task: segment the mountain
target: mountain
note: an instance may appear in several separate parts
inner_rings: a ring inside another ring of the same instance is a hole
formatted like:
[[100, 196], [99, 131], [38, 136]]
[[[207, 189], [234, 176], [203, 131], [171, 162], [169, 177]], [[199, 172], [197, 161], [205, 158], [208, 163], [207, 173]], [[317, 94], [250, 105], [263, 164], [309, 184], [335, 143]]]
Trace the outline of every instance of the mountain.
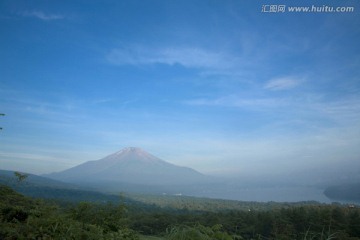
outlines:
[[94, 187], [104, 187], [113, 189], [120, 188], [126, 188], [125, 185], [129, 188], [146, 187], [150, 187], [182, 186], [196, 184], [206, 183], [210, 178], [188, 167], [181, 167], [162, 160], [154, 156], [139, 148], [129, 147], [98, 160], [93, 161], [89, 161], [61, 172], [53, 173], [46, 175], [46, 177], [66, 182], [73, 183], [91, 185]]
[[355, 202], [359, 203], [360, 201], [360, 183], [346, 183], [348, 184], [343, 183], [345, 184], [331, 186], [325, 189], [324, 194], [329, 198], [333, 200], [347, 201], [351, 202]]

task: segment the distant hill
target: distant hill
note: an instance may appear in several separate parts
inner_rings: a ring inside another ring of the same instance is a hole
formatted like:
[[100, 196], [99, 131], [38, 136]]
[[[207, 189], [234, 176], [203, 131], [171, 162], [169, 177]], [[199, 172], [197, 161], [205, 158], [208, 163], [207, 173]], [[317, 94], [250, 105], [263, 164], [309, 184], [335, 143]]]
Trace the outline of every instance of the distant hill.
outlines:
[[[121, 200], [119, 194], [115, 195], [106, 194], [79, 187], [74, 185], [35, 175], [23, 173], [28, 176], [23, 182], [19, 183], [16, 178], [13, 171], [4, 170], [0, 170], [0, 184], [10, 187], [20, 193], [30, 197], [59, 200], [69, 202], [78, 202], [82, 201], [97, 202], [118, 202]], [[126, 202], [131, 202], [128, 198]]]
[[27, 177], [22, 184], [19, 184], [16, 178], [14, 172], [16, 171], [4, 170], [0, 170], [0, 183], [7, 185], [14, 188], [18, 187], [21, 185], [28, 185], [40, 187], [62, 188], [71, 189], [75, 189], [79, 188], [78, 186], [71, 184], [44, 177], [32, 174], [26, 173], [21, 173], [27, 175]]
[[333, 200], [351, 201], [360, 202], [360, 183], [349, 183], [347, 184], [343, 184], [335, 186], [331, 186], [325, 189], [324, 194], [329, 198]]
[[166, 189], [170, 186], [181, 186], [207, 183], [211, 178], [198, 172], [192, 168], [178, 166], [162, 160], [154, 156], [139, 148], [129, 147], [98, 160], [94, 161], [89, 161], [64, 171], [50, 174], [44, 176], [54, 179], [70, 183], [75, 183], [110, 190], [130, 190], [136, 188], [142, 188], [145, 190], [158, 189], [156, 190]]

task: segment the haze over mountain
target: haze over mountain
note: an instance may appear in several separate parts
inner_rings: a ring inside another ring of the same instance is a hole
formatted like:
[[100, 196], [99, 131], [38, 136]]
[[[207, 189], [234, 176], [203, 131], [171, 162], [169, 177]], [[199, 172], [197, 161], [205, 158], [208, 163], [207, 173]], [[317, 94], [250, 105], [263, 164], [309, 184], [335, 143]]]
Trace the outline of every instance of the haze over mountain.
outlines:
[[77, 183], [92, 183], [96, 185], [100, 183], [114, 184], [115, 183], [119, 184], [121, 183], [154, 186], [185, 185], [203, 183], [207, 182], [210, 178], [190, 168], [186, 167], [177, 166], [162, 160], [139, 148], [133, 147], [129, 147], [121, 150], [96, 161], [89, 161], [69, 169], [59, 172], [48, 174], [47, 177], [66, 182]]
[[323, 202], [331, 202], [323, 193], [328, 184], [323, 185], [318, 183], [311, 185], [300, 184], [284, 176], [288, 180], [286, 185], [283, 180], [276, 181], [276, 179], [250, 179], [240, 175], [236, 178], [216, 178], [212, 176], [205, 175], [191, 168], [178, 166], [162, 160], [151, 154], [139, 148], [133, 147], [128, 147], [98, 160], [86, 162], [66, 170], [45, 175], [43, 176], [61, 181], [78, 185], [88, 189], [99, 190], [105, 192], [129, 192], [159, 194], [180, 194], [194, 196], [216, 198], [251, 201], [285, 201], [289, 202], [313, 200]]

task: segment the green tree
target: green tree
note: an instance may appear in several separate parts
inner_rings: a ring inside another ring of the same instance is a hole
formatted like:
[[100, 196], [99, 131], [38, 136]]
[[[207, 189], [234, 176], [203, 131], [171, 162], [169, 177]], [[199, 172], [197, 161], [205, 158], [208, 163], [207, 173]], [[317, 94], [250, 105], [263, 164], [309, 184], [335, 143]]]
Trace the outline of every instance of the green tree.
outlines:
[[28, 176], [27, 174], [23, 174], [19, 172], [15, 171], [17, 172], [14, 172], [14, 174], [17, 179], [18, 183], [22, 183]]
[[[0, 113], [0, 116], [5, 116], [5, 114], [4, 113]], [[2, 127], [0, 127], [0, 130], [2, 130]]]
[[222, 226], [221, 224], [217, 224], [212, 227], [207, 227], [200, 224], [196, 224], [194, 227], [186, 226], [185, 225], [175, 226], [167, 230], [167, 234], [166, 239], [173, 240], [227, 240], [231, 240], [234, 238], [233, 237], [229, 235], [229, 234], [222, 230]]
[[359, 211], [355, 210], [356, 211], [352, 211], [349, 215], [348, 232], [351, 237], [356, 237], [360, 238], [360, 215]]

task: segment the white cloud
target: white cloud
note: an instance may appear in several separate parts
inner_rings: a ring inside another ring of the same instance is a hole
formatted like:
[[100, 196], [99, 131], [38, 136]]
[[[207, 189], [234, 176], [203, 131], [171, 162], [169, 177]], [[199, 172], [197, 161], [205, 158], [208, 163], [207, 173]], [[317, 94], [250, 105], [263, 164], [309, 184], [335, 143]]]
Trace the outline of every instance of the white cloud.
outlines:
[[185, 67], [203, 69], [212, 69], [217, 70], [234, 68], [239, 63], [239, 59], [222, 52], [211, 51], [199, 48], [174, 48], [152, 49], [151, 50], [139, 47], [129, 47], [131, 48], [113, 49], [106, 57], [109, 62], [116, 65], [138, 65], [161, 64], [172, 65], [179, 64]]
[[299, 78], [293, 77], [280, 77], [282, 78], [278, 78], [272, 79], [265, 84], [264, 88], [267, 89], [275, 91], [282, 90], [286, 90], [294, 88], [301, 84], [303, 81], [304, 80]]
[[56, 14], [51, 14], [45, 13], [41, 11], [26, 11], [21, 14], [22, 15], [28, 17], [34, 17], [44, 21], [48, 21], [64, 19], [65, 17], [64, 15]]

